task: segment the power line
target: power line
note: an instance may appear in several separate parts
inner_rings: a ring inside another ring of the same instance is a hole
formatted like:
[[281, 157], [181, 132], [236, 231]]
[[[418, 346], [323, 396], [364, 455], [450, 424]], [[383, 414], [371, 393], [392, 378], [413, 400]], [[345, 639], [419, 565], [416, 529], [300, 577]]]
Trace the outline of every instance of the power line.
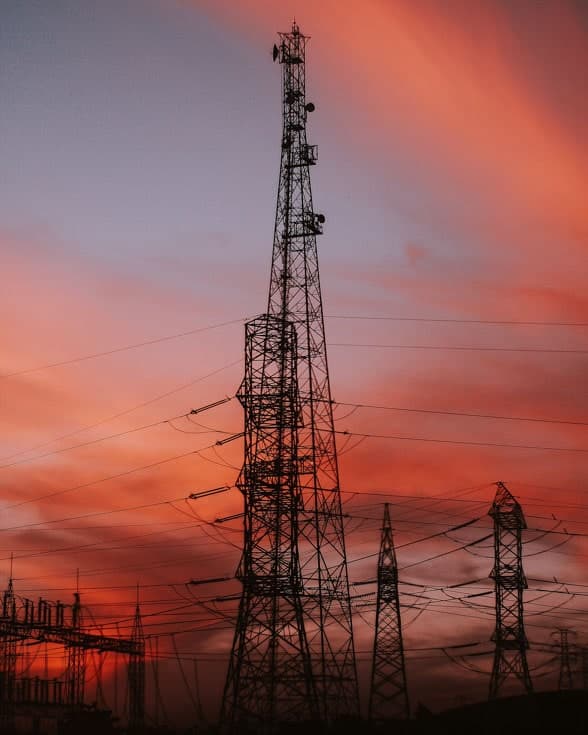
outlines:
[[97, 427], [115, 420], [170, 396], [207, 379], [229, 368], [241, 363], [242, 359], [240, 358], [210, 372], [200, 376], [171, 390], [165, 392], [122, 411], [80, 428], [33, 446], [25, 450], [21, 450], [15, 453], [1, 457], [0, 461], [10, 459], [44, 447], [56, 442]]
[[588, 327], [588, 322], [559, 322], [537, 321], [503, 320], [492, 320], [470, 319], [414, 317], [386, 316], [339, 315], [326, 315], [325, 319], [344, 320], [389, 321], [404, 322], [443, 323], [512, 326], [536, 326], [559, 327]]
[[123, 346], [104, 351], [71, 358], [64, 360], [11, 372], [0, 375], [0, 380], [23, 375], [90, 360], [150, 345], [156, 344], [207, 331], [238, 323], [242, 323], [246, 319], [240, 318], [174, 334]]
[[144, 465], [127, 470], [92, 481], [56, 491], [43, 495], [0, 508], [0, 511], [4, 511], [9, 510], [23, 506], [32, 502], [36, 502], [51, 498], [71, 492], [89, 487], [105, 482], [127, 476], [136, 472], [149, 469], [199, 453], [209, 448], [215, 444], [197, 450], [193, 450]]
[[[55, 450], [6, 464], [0, 465], [0, 469], [8, 468], [14, 466], [27, 463], [50, 456], [91, 445], [115, 438], [119, 438], [126, 435], [158, 426], [164, 424], [171, 424], [171, 422], [192, 415], [228, 402], [234, 398], [234, 396], [227, 396], [226, 398], [209, 405], [169, 418], [157, 421], [137, 427], [105, 436], [96, 438], [88, 441]], [[204, 431], [190, 432], [194, 434], [219, 433], [231, 436], [231, 432], [212, 428]]]
[[435, 438], [411, 436], [370, 434], [337, 429], [334, 433], [346, 436], [353, 436], [369, 438], [405, 441], [410, 441], [432, 443], [448, 444], [466, 446], [490, 447], [501, 448], [524, 449], [546, 451], [581, 453], [588, 453], [588, 449], [581, 448], [561, 447], [554, 447], [534, 445], [526, 445], [503, 443], [481, 442], [458, 440], [452, 440]]
[[534, 353], [578, 354], [588, 354], [588, 350], [584, 349], [533, 348], [482, 347], [472, 346], [432, 345], [382, 344], [384, 343], [362, 343], [340, 342], [330, 342], [329, 347], [371, 348], [422, 350], [457, 351], [490, 352]]
[[334, 405], [359, 408], [388, 410], [393, 411], [439, 415], [470, 417], [489, 419], [555, 424], [566, 425], [588, 426], [588, 421], [578, 421], [547, 418], [524, 417], [518, 416], [510, 416], [472, 412], [467, 412], [451, 410], [440, 410], [391, 406], [375, 404], [357, 403], [337, 401], [332, 401]]

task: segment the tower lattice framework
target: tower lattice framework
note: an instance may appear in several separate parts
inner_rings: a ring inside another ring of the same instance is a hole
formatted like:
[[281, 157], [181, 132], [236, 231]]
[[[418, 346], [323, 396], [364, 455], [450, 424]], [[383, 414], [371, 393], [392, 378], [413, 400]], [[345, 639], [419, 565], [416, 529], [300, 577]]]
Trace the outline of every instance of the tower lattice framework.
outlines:
[[558, 685], [559, 691], [573, 689], [573, 676], [570, 661], [571, 656], [569, 638], [570, 630], [565, 628], [559, 628], [559, 635], [560, 661]]
[[129, 705], [128, 722], [129, 732], [141, 731], [144, 727], [145, 715], [145, 637], [139, 603], [137, 599], [131, 637], [133, 648], [128, 658], [128, 683]]
[[522, 531], [527, 527], [522, 508], [503, 483], [499, 481], [494, 501], [488, 514], [494, 519], [494, 567], [490, 575], [495, 584], [496, 626], [492, 639], [495, 643], [495, 652], [489, 692], [490, 699], [497, 698], [508, 679], [515, 679], [519, 681], [526, 693], [531, 694], [533, 690], [527, 661], [526, 652], [529, 646], [524, 627], [523, 594], [528, 585], [524, 574], [522, 556]]
[[314, 105], [306, 101], [305, 51], [308, 39], [294, 22], [290, 33], [279, 33], [279, 44], [274, 47], [274, 58], [282, 66], [282, 119], [281, 158], [268, 306], [268, 313], [279, 319], [286, 319], [294, 324], [297, 335], [297, 368], [301, 423], [298, 435], [298, 472], [301, 494], [300, 547], [304, 583], [306, 631], [313, 658], [313, 674], [318, 693], [321, 718], [330, 722], [342, 716], [356, 716], [359, 711], [358, 690], [342, 511], [317, 250], [317, 235], [321, 234], [325, 217], [314, 212], [309, 168], [317, 162], [317, 146], [308, 144], [306, 130], [308, 113], [314, 111]]
[[14, 727], [14, 704], [18, 637], [14, 634], [9, 621], [16, 619], [16, 601], [13, 588], [13, 581], [11, 577], [2, 598], [2, 617], [0, 623], [0, 732], [9, 731]]
[[377, 598], [376, 619], [368, 716], [372, 722], [381, 722], [392, 718], [403, 719], [409, 717], [409, 705], [402, 633], [398, 584], [398, 571], [388, 502], [384, 506], [384, 512], [377, 571]]
[[238, 732], [249, 728], [263, 732], [276, 731], [282, 723], [316, 720], [318, 716], [316, 692], [313, 681], [309, 648], [304, 626], [302, 599], [302, 581], [298, 548], [298, 523], [301, 500], [298, 476], [298, 433], [300, 414], [297, 380], [296, 331], [293, 324], [280, 317], [265, 315], [246, 323], [245, 377], [238, 394], [245, 416], [245, 461], [237, 484], [244, 496], [244, 550], [237, 575], [243, 586], [222, 706], [221, 721], [224, 732]]

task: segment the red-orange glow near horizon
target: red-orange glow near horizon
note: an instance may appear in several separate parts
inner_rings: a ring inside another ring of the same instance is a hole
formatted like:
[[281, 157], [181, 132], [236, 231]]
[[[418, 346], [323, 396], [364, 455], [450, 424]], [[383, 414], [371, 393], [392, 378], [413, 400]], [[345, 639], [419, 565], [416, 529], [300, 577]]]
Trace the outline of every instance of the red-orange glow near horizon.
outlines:
[[[588, 153], [573, 109], [558, 105], [554, 81], [541, 77], [549, 28], [554, 76], [571, 76], [588, 67], [588, 34], [567, 3], [522, 4], [518, 10], [498, 2], [285, 1], [255, 0], [183, 0], [180, 4], [206, 13], [230, 33], [268, 45], [293, 14], [312, 38], [309, 84], [324, 91], [322, 104], [340, 124], [332, 135], [355, 160], [364, 160], [377, 182], [409, 175], [428, 201], [440, 192], [432, 229], [443, 220], [445, 203], [454, 201], [449, 231], [472, 248], [462, 262], [427, 243], [405, 246], [401, 267], [344, 261], [328, 275], [355, 284], [366, 300], [398, 295], [418, 314], [538, 321], [588, 322], [586, 279]], [[187, 651], [211, 654], [209, 716], [214, 716], [225, 664], [234, 622], [235, 602], [216, 599], [239, 590], [237, 583], [190, 589], [189, 579], [233, 575], [240, 557], [241, 521], [215, 522], [240, 511], [243, 501], [234, 486], [243, 455], [240, 439], [219, 447], [214, 442], [241, 430], [242, 416], [236, 401], [190, 420], [189, 410], [235, 393], [241, 379], [242, 328], [239, 324], [167, 345], [165, 353], [156, 346], [2, 380], [2, 560], [5, 578], [13, 555], [15, 590], [25, 596], [70, 599], [78, 572], [83, 599], [110, 632], [129, 630], [138, 580], [151, 634], [179, 631]], [[398, 547], [474, 517], [481, 519], [473, 532], [455, 534], [461, 543], [489, 532], [488, 510], [497, 480], [505, 480], [525, 505], [530, 526], [585, 533], [588, 528], [586, 354], [543, 355], [396, 350], [352, 351], [333, 346], [329, 352], [334, 400], [375, 405], [382, 408], [335, 407], [338, 430], [398, 438], [338, 437], [352, 581], [373, 575], [374, 559], [355, 560], [376, 552], [382, 501], [389, 497]], [[218, 322], [214, 305], [197, 293], [187, 305], [173, 288], [124, 273], [90, 273], [83, 261], [64, 260], [52, 239], [31, 227], [29, 239], [0, 231], [6, 289], [0, 299], [7, 314], [0, 330], [4, 373], [170, 333], [175, 315], [190, 310], [199, 326]], [[327, 321], [330, 342], [537, 347], [584, 350], [586, 329], [520, 326], [507, 337], [495, 327], [409, 325]], [[455, 554], [420, 566], [415, 563], [452, 547], [446, 537], [398, 549], [409, 580], [430, 586], [488, 577], [491, 552]], [[581, 535], [556, 550], [562, 536], [534, 541], [529, 551], [555, 550], [528, 558], [529, 576], [582, 582], [586, 540]], [[405, 633], [411, 646], [492, 634], [492, 615], [463, 617], [464, 632], [438, 606], [439, 615], [417, 614]], [[126, 323], [108, 300], [142, 304], [144, 323]], [[415, 692], [425, 692], [437, 672], [408, 661]], [[357, 303], [339, 296], [334, 305], [325, 298], [326, 314], [352, 312]], [[58, 671], [62, 663], [48, 656], [31, 662], [31, 672]], [[227, 484], [232, 490], [198, 501], [185, 500], [190, 493]], [[357, 620], [358, 648], [370, 646], [371, 626]], [[536, 36], [522, 38], [517, 25], [532, 11]], [[519, 422], [485, 418], [488, 414], [536, 419]], [[105, 678], [113, 685], [114, 662], [103, 663]], [[200, 382], [195, 380], [226, 365], [228, 369]], [[450, 411], [478, 413], [479, 417], [447, 416]], [[576, 451], [509, 448], [506, 444]], [[426, 409], [440, 414], [412, 413], [395, 409]], [[264, 288], [257, 296], [260, 312], [267, 298]], [[161, 645], [173, 659], [169, 636]], [[566, 622], [577, 625], [573, 605]], [[484, 270], [491, 260], [499, 277]], [[582, 98], [575, 113], [588, 112]], [[542, 417], [570, 423], [540, 423]], [[207, 602], [190, 609], [195, 597]], [[243, 311], [235, 300], [233, 317]], [[547, 632], [533, 627], [534, 638]]]

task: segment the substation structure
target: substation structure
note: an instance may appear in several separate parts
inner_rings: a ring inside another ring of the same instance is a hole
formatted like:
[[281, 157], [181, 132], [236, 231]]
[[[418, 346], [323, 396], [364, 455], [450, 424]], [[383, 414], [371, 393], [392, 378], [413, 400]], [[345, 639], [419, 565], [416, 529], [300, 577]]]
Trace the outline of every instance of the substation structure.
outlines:
[[[41, 597], [36, 601], [15, 595], [11, 579], [2, 597], [0, 624], [0, 733], [11, 733], [22, 718], [32, 721], [34, 729], [42, 719], [66, 720], [76, 713], [93, 708], [84, 702], [88, 652], [112, 653], [126, 657], [128, 664], [128, 731], [140, 730], [143, 726], [145, 709], [145, 645], [138, 607], [131, 638], [113, 637], [90, 632], [84, 625], [79, 592], [74, 594], [74, 603], [52, 602]], [[54, 644], [63, 647], [66, 663], [64, 675], [56, 678], [27, 677], [23, 652], [43, 644]]]
[[317, 147], [307, 142], [306, 122], [315, 105], [306, 101], [305, 54], [308, 39], [294, 22], [290, 33], [281, 33], [272, 54], [282, 67], [282, 121], [281, 158], [267, 314], [247, 324], [245, 379], [238, 395], [245, 411], [245, 460], [238, 484], [245, 499], [245, 527], [243, 553], [238, 572], [243, 588], [220, 717], [223, 729], [230, 732], [248, 726], [271, 731], [280, 723], [313, 720], [328, 722], [360, 714], [345, 544], [316, 240], [323, 230], [324, 216], [314, 212], [309, 168], [317, 163]]

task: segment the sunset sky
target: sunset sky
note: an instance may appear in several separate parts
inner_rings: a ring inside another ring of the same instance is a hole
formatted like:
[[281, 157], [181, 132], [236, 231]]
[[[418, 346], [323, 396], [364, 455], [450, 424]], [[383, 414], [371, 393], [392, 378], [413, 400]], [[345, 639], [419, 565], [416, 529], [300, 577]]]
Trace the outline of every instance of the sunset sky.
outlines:
[[[193, 688], [193, 658], [198, 660], [205, 713], [216, 717], [237, 602], [217, 598], [239, 592], [235, 582], [188, 589], [186, 581], [233, 574], [239, 559], [240, 521], [215, 524], [215, 519], [239, 512], [243, 501], [235, 489], [201, 501], [185, 501], [188, 494], [235, 482], [242, 455], [241, 442], [214, 443], [241, 430], [242, 416], [236, 400], [189, 420], [188, 411], [234, 395], [242, 377], [243, 321], [266, 308], [280, 148], [280, 69], [270, 58], [277, 31], [288, 31], [294, 18], [309, 36], [307, 97], [317, 106], [309, 121], [309, 141], [319, 146], [319, 164], [312, 170], [315, 207], [327, 217], [319, 249], [333, 398], [342, 404], [371, 404], [387, 408], [335, 407], [337, 430], [397, 438], [338, 437], [351, 581], [373, 579], [382, 503], [389, 500], [398, 548], [479, 516], [469, 528], [397, 549], [402, 579], [418, 584], [430, 603], [404, 592], [410, 698], [437, 709], [486, 694], [491, 657], [459, 658], [413, 650], [481, 641], [477, 653], [492, 651], [493, 596], [464, 597], [490, 590], [491, 540], [433, 561], [417, 563], [491, 533], [488, 511], [498, 479], [506, 482], [527, 513], [528, 633], [537, 688], [553, 687], [555, 674], [540, 646], [557, 626], [568, 625], [588, 644], [584, 572], [588, 550], [588, 342], [588, 174], [586, 70], [588, 66], [588, 5], [581, 0], [445, 0], [52, 0], [6, 0], [0, 32], [0, 125], [1, 407], [1, 586], [12, 570], [18, 595], [70, 600], [78, 572], [82, 599], [105, 630], [127, 632], [139, 582], [151, 654], [158, 645], [170, 720], [190, 719], [176, 649]], [[372, 598], [357, 600], [356, 637], [363, 691], [367, 686], [373, 615]], [[431, 589], [475, 580], [469, 588]]]

